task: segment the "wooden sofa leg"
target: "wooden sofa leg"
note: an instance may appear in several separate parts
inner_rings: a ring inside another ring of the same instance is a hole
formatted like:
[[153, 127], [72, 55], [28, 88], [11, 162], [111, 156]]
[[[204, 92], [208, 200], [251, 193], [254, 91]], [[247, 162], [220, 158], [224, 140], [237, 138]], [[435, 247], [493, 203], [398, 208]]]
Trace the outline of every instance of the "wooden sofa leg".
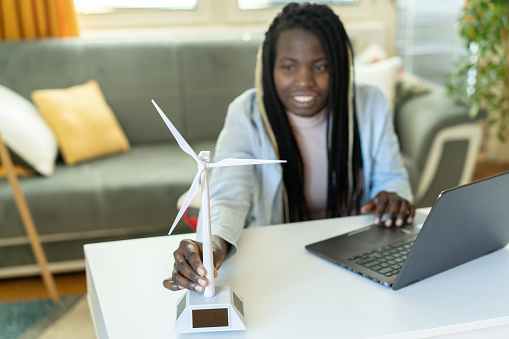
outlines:
[[12, 189], [16, 204], [22, 220], [24, 227], [29, 239], [33, 253], [40, 268], [43, 281], [51, 299], [55, 303], [59, 302], [59, 295], [54, 278], [49, 268], [44, 250], [42, 246], [29, 209], [19, 184], [10, 155], [0, 135], [0, 161], [3, 165], [7, 173], [7, 178]]

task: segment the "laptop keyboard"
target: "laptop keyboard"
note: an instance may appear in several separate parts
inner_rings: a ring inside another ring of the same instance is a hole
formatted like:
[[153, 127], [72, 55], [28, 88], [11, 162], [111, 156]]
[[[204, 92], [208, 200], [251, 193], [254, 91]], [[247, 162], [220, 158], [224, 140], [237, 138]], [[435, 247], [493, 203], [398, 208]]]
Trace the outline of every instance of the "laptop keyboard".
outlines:
[[348, 258], [350, 260], [354, 261], [358, 264], [387, 277], [390, 277], [398, 274], [410, 250], [413, 245], [414, 241], [410, 241], [396, 246], [392, 245], [379, 248], [375, 250], [358, 255]]

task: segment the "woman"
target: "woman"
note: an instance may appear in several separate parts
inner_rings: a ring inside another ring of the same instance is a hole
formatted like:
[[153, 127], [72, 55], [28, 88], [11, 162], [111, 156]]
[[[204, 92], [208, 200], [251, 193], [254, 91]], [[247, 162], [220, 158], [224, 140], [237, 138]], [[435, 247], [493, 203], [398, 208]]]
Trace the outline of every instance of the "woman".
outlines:
[[[400, 158], [398, 141], [394, 133], [387, 103], [380, 91], [371, 86], [354, 84], [351, 46], [341, 21], [326, 5], [294, 4], [286, 5], [269, 27], [258, 55], [256, 89], [248, 90], [232, 102], [216, 147], [215, 162], [229, 157], [240, 158], [285, 159], [288, 163], [281, 165], [247, 166], [215, 168], [211, 175], [210, 192], [214, 261], [216, 269], [220, 267], [225, 258], [234, 254], [237, 248], [236, 244], [244, 227], [250, 227], [369, 213], [374, 213], [375, 223], [383, 222], [388, 227], [393, 225], [400, 226], [413, 220], [416, 208], [410, 203], [412, 196], [407, 175]], [[164, 281], [164, 286], [170, 290], [189, 289], [202, 292], [207, 283], [201, 257], [201, 242], [185, 239], [174, 253], [175, 263], [172, 276]]]

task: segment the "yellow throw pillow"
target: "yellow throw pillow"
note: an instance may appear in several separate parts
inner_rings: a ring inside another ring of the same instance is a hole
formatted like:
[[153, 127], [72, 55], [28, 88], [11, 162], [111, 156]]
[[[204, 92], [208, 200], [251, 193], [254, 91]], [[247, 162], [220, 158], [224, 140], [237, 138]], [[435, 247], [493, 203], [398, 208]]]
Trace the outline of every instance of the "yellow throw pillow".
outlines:
[[96, 80], [90, 80], [84, 84], [63, 89], [48, 89], [32, 91], [31, 97], [45, 119], [55, 133], [64, 162], [69, 165], [107, 155], [120, 152], [127, 152], [130, 148], [129, 143], [113, 112], [106, 102], [99, 85]]

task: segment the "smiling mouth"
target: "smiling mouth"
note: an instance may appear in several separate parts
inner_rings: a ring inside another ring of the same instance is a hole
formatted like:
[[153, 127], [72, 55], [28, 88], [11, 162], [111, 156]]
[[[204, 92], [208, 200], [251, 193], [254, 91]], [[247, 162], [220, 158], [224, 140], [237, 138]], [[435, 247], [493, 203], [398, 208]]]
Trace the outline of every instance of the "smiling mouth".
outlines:
[[314, 96], [293, 96], [294, 100], [301, 103], [307, 103], [313, 100], [314, 98]]

